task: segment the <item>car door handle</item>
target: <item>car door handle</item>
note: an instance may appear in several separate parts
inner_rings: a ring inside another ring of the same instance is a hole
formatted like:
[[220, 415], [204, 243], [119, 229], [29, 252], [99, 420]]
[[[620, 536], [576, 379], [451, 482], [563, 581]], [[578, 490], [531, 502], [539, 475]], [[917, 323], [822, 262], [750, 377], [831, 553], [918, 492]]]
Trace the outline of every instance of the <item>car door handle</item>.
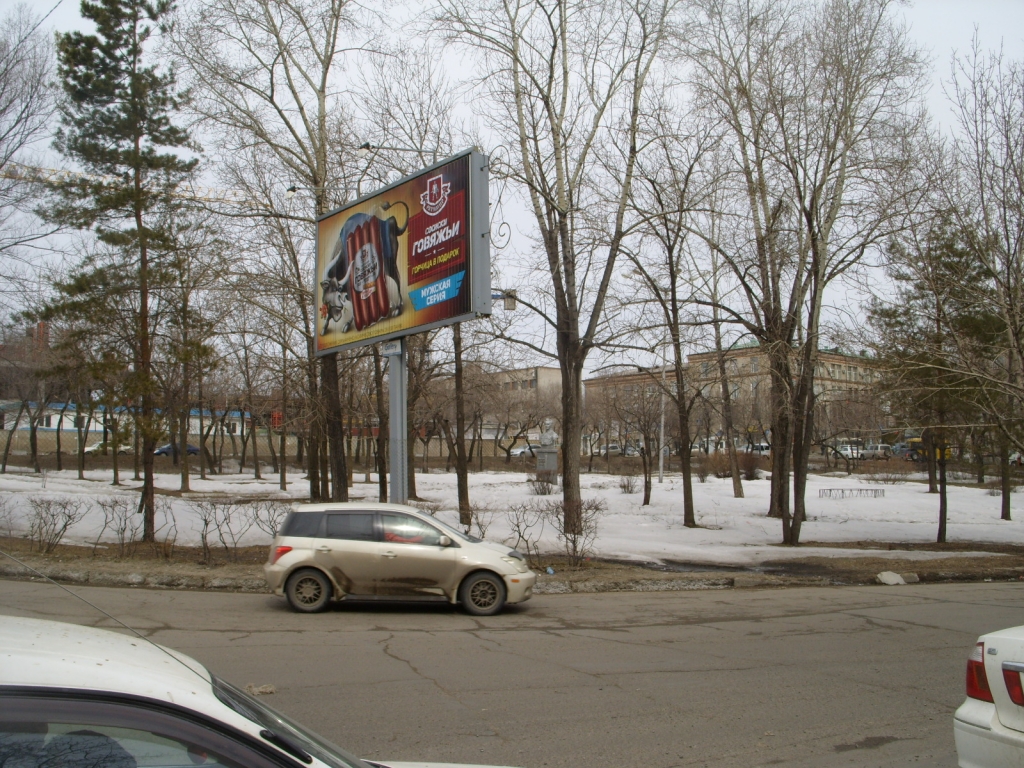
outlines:
[[396, 553], [392, 551], [387, 551], [382, 554], [383, 557], [391, 559], [397, 557]]
[[316, 551], [323, 553], [328, 553], [332, 551], [330, 547], [325, 546], [321, 546], [316, 549]]

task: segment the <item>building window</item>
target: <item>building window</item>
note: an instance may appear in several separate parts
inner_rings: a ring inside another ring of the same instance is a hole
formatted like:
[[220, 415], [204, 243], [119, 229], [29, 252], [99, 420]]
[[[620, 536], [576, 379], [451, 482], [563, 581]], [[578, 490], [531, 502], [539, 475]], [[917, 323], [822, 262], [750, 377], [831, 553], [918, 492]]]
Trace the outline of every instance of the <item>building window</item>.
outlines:
[[759, 373], [759, 359], [755, 357], [750, 360], [750, 373], [755, 374]]
[[52, 416], [48, 415], [43, 418], [43, 426], [46, 428], [52, 428]]

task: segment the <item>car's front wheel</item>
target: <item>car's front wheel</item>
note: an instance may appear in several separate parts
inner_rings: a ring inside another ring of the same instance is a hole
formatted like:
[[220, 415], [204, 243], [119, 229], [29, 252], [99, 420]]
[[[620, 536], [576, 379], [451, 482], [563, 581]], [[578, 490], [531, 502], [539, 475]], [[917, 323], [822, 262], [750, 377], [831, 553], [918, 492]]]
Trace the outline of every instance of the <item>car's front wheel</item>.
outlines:
[[503, 580], [495, 574], [487, 572], [478, 572], [471, 575], [464, 580], [459, 590], [459, 598], [465, 610], [472, 615], [484, 616], [498, 613], [504, 607], [506, 596], [506, 590]]
[[321, 611], [327, 606], [332, 594], [331, 584], [325, 575], [319, 571], [311, 569], [298, 571], [290, 576], [286, 584], [285, 595], [291, 607], [296, 611], [309, 613]]

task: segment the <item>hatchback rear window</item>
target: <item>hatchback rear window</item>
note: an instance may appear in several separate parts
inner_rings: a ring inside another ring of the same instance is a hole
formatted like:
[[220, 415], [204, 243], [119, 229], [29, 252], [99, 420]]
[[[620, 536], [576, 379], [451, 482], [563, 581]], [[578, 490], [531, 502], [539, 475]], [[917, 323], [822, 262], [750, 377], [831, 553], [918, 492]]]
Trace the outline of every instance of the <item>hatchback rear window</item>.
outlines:
[[323, 516], [323, 512], [291, 512], [282, 526], [280, 535], [284, 536], [299, 537], [310, 537], [314, 536], [318, 533]]

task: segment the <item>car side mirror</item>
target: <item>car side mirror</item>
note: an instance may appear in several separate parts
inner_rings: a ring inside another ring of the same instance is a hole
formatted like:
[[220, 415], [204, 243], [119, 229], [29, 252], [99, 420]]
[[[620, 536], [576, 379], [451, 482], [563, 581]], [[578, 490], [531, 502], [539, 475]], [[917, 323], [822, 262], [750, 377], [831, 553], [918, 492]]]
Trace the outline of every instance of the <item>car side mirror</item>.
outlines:
[[451, 538], [446, 535], [440, 535], [438, 542], [439, 546], [444, 547], [451, 546], [452, 542]]

